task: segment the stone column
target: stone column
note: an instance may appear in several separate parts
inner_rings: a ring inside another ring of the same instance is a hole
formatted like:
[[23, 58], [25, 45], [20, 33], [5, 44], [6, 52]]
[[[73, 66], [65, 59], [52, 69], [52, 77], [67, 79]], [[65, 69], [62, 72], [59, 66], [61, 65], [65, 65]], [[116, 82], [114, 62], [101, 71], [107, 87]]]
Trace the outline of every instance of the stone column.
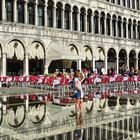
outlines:
[[23, 75], [27, 75], [25, 76], [29, 75], [29, 58], [28, 54], [25, 54], [24, 63], [24, 70]]
[[78, 68], [81, 72], [81, 60], [77, 60], [77, 70]]
[[123, 39], [123, 20], [121, 23], [121, 36]]
[[6, 19], [6, 15], [5, 4], [5, 0], [2, 0], [2, 21], [5, 21]]
[[106, 35], [106, 16], [104, 19], [104, 35]]
[[64, 134], [66, 133], [62, 134], [62, 140], [66, 140], [66, 134]]
[[95, 68], [95, 58], [93, 56], [92, 65], [92, 69], [94, 72]]
[[126, 23], [126, 37], [128, 40], [128, 23]]
[[85, 131], [85, 140], [88, 140], [88, 135], [89, 131], [88, 133], [88, 128], [86, 128]]
[[138, 56], [136, 59], [136, 69], [138, 69]]
[[137, 11], [137, 0], [135, 0], [135, 8]]
[[94, 31], [93, 24], [93, 15], [91, 15], [91, 33], [95, 32]]
[[62, 29], [66, 28], [65, 27], [65, 17], [64, 6], [63, 7], [62, 11], [61, 15], [62, 13], [61, 17], [61, 21]]
[[118, 25], [117, 27], [118, 21], [116, 19], [115, 23], [115, 27], [116, 37], [118, 37]]
[[108, 140], [108, 124], [105, 124], [105, 129], [106, 127], [105, 132], [105, 140]]
[[73, 132], [74, 131], [70, 132], [70, 140], [74, 140], [73, 134], [74, 136]]
[[35, 25], [38, 26], [38, 0], [36, 0], [35, 5]]
[[108, 61], [108, 57], [105, 57], [105, 74], [107, 74], [108, 64], [107, 59]]
[[56, 28], [56, 5], [54, 3], [53, 12], [53, 27]]
[[92, 127], [91, 130], [91, 139], [94, 140], [95, 138], [94, 127]]
[[72, 17], [72, 9], [69, 14], [70, 20], [70, 30], [72, 31], [73, 30]]
[[80, 30], [80, 12], [78, 12], [77, 15], [77, 28], [79, 32]]
[[17, 22], [17, 0], [12, 1], [14, 2], [13, 5], [14, 5], [13, 8], [13, 17], [14, 17], [13, 21], [16, 22]]
[[138, 26], [137, 23], [135, 27], [136, 33], [136, 39], [138, 39], [138, 34], [137, 29], [138, 31]]
[[133, 24], [131, 24], [131, 39], [133, 39]]
[[130, 8], [132, 8], [132, 0], [130, 0]]
[[52, 60], [50, 60], [46, 58], [45, 60], [44, 71], [44, 75], [47, 74], [48, 74], [48, 69], [50, 64]]
[[25, 1], [24, 8], [24, 23], [27, 24], [28, 22], [28, 7], [27, 9], [28, 0], [23, 0]]
[[53, 140], [58, 140], [58, 139], [56, 134], [53, 138]]
[[129, 57], [127, 57], [127, 67], [129, 70]]
[[100, 34], [100, 17], [99, 15], [98, 22], [98, 34]]
[[119, 74], [119, 58], [117, 54], [116, 63], [116, 73]]
[[[84, 31], [87, 32], [87, 13], [85, 13], [84, 18]], [[86, 10], [86, 12], [87, 12], [87, 11]]]
[[110, 20], [110, 36], [112, 36], [112, 17]]
[[3, 53], [2, 56], [2, 71], [1, 75], [4, 76], [6, 76], [6, 70], [7, 72], [6, 65], [7, 67], [6, 60], [6, 53]]
[[45, 2], [44, 9], [44, 26], [48, 27], [47, 26], [47, 2]]

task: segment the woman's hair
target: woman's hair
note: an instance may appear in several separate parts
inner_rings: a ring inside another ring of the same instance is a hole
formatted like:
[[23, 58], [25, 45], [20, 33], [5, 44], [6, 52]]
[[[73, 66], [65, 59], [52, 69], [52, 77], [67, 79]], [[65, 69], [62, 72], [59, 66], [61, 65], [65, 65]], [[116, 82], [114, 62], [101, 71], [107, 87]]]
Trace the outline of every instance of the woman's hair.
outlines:
[[80, 70], [76, 70], [74, 74], [74, 77], [79, 77]]

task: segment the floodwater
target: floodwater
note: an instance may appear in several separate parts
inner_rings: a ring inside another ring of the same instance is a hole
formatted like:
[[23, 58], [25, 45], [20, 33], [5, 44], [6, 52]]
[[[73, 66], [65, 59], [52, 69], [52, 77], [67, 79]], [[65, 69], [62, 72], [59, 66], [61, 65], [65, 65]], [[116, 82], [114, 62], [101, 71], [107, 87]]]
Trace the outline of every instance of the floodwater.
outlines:
[[[9, 88], [5, 88], [1, 90], [0, 101], [0, 124], [1, 128], [0, 131], [0, 140], [63, 140], [136, 140], [140, 139], [140, 102], [139, 100], [140, 94], [139, 90], [120, 91], [112, 93], [110, 97], [106, 100], [102, 100], [96, 97], [93, 101], [84, 102], [84, 108], [83, 112], [75, 114], [73, 113], [74, 109], [74, 104], [66, 106], [55, 105], [50, 102], [46, 101], [48, 97], [48, 93], [50, 94], [50, 91], [31, 88], [11, 87]], [[99, 105], [103, 104], [103, 106]]]

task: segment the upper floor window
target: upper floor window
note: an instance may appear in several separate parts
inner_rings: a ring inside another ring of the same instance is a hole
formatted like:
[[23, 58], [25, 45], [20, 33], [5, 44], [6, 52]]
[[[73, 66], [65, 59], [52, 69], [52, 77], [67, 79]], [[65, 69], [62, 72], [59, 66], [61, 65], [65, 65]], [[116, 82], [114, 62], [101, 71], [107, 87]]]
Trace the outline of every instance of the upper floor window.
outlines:
[[122, 0], [122, 5], [125, 6], [126, 6], [126, 0]]
[[47, 23], [48, 27], [53, 27], [53, 5], [54, 5], [53, 1], [49, 0], [48, 2], [47, 13]]
[[78, 12], [78, 8], [75, 6], [73, 7], [72, 18], [73, 30], [77, 31], [78, 30], [78, 26], [76, 25], [78, 25], [77, 18]]
[[62, 26], [62, 20], [61, 22], [62, 16], [62, 5], [59, 1], [57, 4], [56, 13], [56, 26], [57, 28], [61, 28]]
[[65, 19], [64, 17], [65, 21], [65, 29], [70, 29], [70, 5], [66, 4], [65, 7]]
[[85, 24], [85, 19], [84, 21], [85, 17], [85, 9], [83, 8], [81, 9], [80, 18], [80, 31], [84, 32], [85, 30], [85, 26], [84, 28]]
[[138, 10], [140, 9], [139, 5], [139, 3], [140, 5], [139, 0], [137, 0], [137, 5], [136, 3], [137, 7], [137, 11]]
[[120, 0], [118, 0], [118, 5], [120, 5]]
[[98, 29], [99, 24], [98, 26], [99, 22], [99, 15], [97, 11], [96, 11], [94, 15], [94, 33], [97, 34], [99, 33], [99, 27]]
[[110, 35], [110, 24], [111, 18], [109, 14], [107, 14], [106, 25], [106, 34], [109, 35]]
[[28, 22], [29, 24], [33, 24], [34, 25], [35, 21], [34, 23], [35, 18], [34, 11], [34, 1], [33, 0], [29, 0], [28, 7]]
[[2, 1], [0, 1], [0, 20], [2, 20]]
[[131, 8], [130, 7], [130, 0], [127, 0], [127, 7]]
[[6, 7], [6, 17], [7, 21], [8, 21], [12, 22], [13, 20], [13, 1], [9, 0], [4, 1], [7, 3], [5, 3]]
[[18, 0], [17, 3], [17, 22], [22, 23], [24, 23], [24, 2], [22, 0]]
[[132, 0], [132, 8], [135, 9], [135, 0]]
[[115, 0], [111, 0], [112, 3], [115, 3]]
[[44, 26], [44, 0], [39, 0], [38, 3], [39, 1], [38, 8], [38, 25], [40, 26]]

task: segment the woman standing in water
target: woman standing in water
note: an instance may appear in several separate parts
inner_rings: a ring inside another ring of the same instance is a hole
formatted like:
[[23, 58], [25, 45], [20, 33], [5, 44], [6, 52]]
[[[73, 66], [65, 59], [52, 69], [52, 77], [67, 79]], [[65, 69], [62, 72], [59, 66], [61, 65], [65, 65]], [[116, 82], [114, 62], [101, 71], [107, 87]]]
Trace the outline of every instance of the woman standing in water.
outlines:
[[84, 92], [83, 92], [81, 83], [82, 83], [85, 78], [85, 74], [82, 80], [81, 79], [81, 75], [80, 70], [76, 70], [74, 74], [74, 98], [76, 99], [75, 102], [75, 112], [76, 114], [79, 110], [79, 108], [81, 113], [83, 109], [83, 96]]

